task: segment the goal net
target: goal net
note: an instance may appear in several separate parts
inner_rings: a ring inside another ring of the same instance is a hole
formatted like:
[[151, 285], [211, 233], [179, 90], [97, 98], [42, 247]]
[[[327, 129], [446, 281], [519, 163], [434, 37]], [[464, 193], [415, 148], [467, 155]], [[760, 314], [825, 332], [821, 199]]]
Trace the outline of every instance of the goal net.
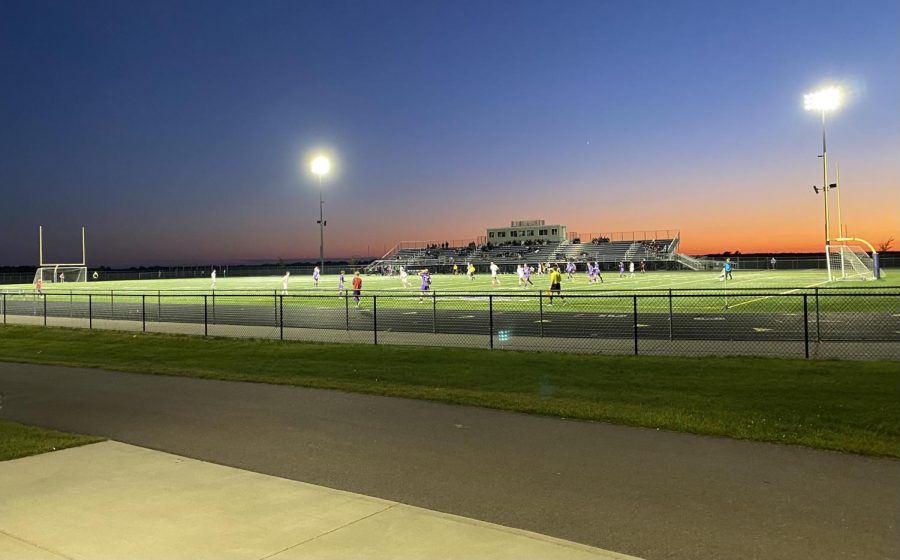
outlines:
[[42, 266], [37, 269], [34, 279], [34, 285], [40, 280], [44, 284], [66, 282], [87, 282], [87, 267], [81, 266], [65, 266], [55, 265], [53, 266]]
[[837, 280], [871, 280], [876, 279], [875, 263], [872, 257], [860, 247], [855, 245], [830, 245], [829, 250], [829, 259], [833, 278]]

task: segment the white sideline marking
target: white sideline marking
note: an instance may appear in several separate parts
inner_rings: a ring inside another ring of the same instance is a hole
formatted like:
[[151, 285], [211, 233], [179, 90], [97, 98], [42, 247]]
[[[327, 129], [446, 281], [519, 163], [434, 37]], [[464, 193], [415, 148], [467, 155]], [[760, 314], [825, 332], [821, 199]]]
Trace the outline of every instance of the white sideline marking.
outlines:
[[693, 317], [694, 320], [703, 321], [716, 321], [725, 320], [725, 317]]
[[636, 326], [640, 328], [643, 327], [649, 327], [652, 325], [646, 324], [640, 324], [639, 322]]
[[407, 312], [401, 313], [404, 315], [414, 315], [418, 313], [415, 311], [409, 311], [411, 312]]
[[539, 320], [533, 322], [535, 323], [550, 323], [551, 321], [552, 320], [543, 319], [545, 320]]
[[[806, 289], [824, 284], [831, 282], [827, 280], [822, 282], [816, 283], [811, 285], [782, 292], [778, 295], [784, 295], [792, 293], [798, 291], [802, 289]], [[733, 308], [758, 301], [769, 299], [775, 296], [763, 296], [758, 298], [757, 298], [746, 301], [729, 306], [729, 308]]]
[[465, 316], [460, 316], [456, 318], [462, 319], [466, 319], [475, 318], [475, 316], [473, 315], [463, 315]]
[[752, 329], [756, 332], [768, 332], [774, 330], [770, 328], [768, 328], [755, 327]]

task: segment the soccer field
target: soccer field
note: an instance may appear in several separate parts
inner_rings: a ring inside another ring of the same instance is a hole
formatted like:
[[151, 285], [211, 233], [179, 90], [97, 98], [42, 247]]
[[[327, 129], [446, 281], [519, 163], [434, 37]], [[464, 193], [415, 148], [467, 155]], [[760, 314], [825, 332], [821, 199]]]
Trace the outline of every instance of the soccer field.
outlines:
[[[603, 283], [589, 284], [586, 273], [579, 271], [571, 281], [563, 275], [562, 287], [564, 291], [577, 293], [666, 292], [671, 289], [682, 291], [765, 289], [776, 293], [818, 288], [865, 289], [900, 288], [900, 270], [886, 270], [883, 278], [877, 281], [828, 281], [825, 270], [780, 271], [754, 270], [750, 271], [735, 271], [733, 280], [719, 281], [719, 271], [656, 271], [619, 277], [618, 272], [604, 272]], [[159, 292], [212, 293], [210, 278], [205, 278], [102, 281], [93, 281], [85, 283], [45, 284], [44, 292], [137, 292], [154, 293]], [[500, 287], [492, 287], [489, 274], [480, 273], [471, 281], [464, 275], [432, 274], [431, 290], [440, 291], [475, 292], [546, 291], [549, 287], [549, 276], [534, 274], [530, 277], [534, 285], [524, 289], [517, 285], [517, 277], [513, 274], [500, 274]], [[229, 277], [219, 275], [215, 292], [280, 292], [282, 287], [281, 276], [251, 277]], [[419, 289], [419, 277], [411, 273], [409, 277], [409, 288], [404, 288], [398, 276], [363, 275], [363, 290], [368, 291], [407, 293], [417, 293]], [[337, 293], [338, 275], [323, 275], [316, 288], [311, 276], [293, 275], [290, 280], [290, 293]], [[31, 284], [5, 285], [1, 291], [9, 292], [34, 289]], [[345, 285], [349, 287], [352, 279], [352, 271], [345, 275]]]
[[[830, 310], [869, 312], [898, 311], [897, 299], [893, 297], [869, 297], [876, 293], [900, 294], [900, 270], [889, 271], [878, 281], [827, 281], [825, 270], [783, 271], [735, 271], [733, 280], [721, 281], [717, 271], [657, 271], [620, 276], [615, 272], [604, 273], [602, 283], [590, 283], [582, 270], [570, 281], [563, 274], [562, 291], [567, 297], [563, 306], [557, 301], [555, 311], [631, 311], [637, 295], [641, 311], [689, 312], [699, 310], [726, 309], [736, 312], [795, 312], [802, 310], [803, 296], [826, 295]], [[160, 298], [167, 304], [196, 303], [198, 296], [215, 297], [216, 305], [249, 305], [268, 302], [283, 291], [281, 276], [255, 277], [219, 277], [214, 291], [209, 278], [102, 281], [45, 285], [44, 292], [56, 299], [66, 294], [73, 301], [85, 300], [89, 293], [98, 301], [110, 295], [122, 303], [139, 301], [142, 296]], [[463, 309], [478, 309], [486, 306], [488, 294], [493, 295], [493, 305], [513, 310], [549, 305], [549, 275], [532, 274], [533, 286], [521, 287], [515, 274], [499, 274], [500, 286], [492, 286], [490, 274], [477, 274], [473, 281], [464, 275], [433, 275], [427, 299], [437, 298], [442, 306]], [[398, 276], [363, 275], [363, 305], [371, 305], [371, 296], [378, 296], [378, 305], [383, 308], [416, 306], [422, 298], [419, 276], [410, 273], [408, 289], [403, 287]], [[312, 276], [293, 275], [284, 305], [322, 308], [345, 307], [344, 297], [324, 297], [338, 294], [338, 275], [323, 275], [315, 287]], [[2, 289], [9, 297], [28, 298], [34, 295], [32, 285], [9, 285]], [[352, 272], [345, 275], [345, 288], [351, 288]]]

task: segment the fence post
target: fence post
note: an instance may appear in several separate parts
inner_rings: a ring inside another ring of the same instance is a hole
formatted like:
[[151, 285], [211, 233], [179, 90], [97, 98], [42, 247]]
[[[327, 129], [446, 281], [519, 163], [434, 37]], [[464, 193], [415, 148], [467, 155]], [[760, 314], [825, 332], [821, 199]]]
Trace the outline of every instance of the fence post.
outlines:
[[284, 299], [284, 295], [281, 295], [279, 301], [279, 336], [280, 340], [284, 340], [284, 305], [283, 307]]
[[273, 320], [274, 326], [278, 326], [279, 309], [278, 302], [278, 297], [277, 290], [273, 290]]
[[493, 295], [489, 295], [489, 348], [493, 350]]
[[672, 289], [669, 289], [668, 292], [669, 316], [669, 340], [672, 341], [673, 339], [673, 306]]
[[808, 317], [808, 298], [807, 294], [803, 294], [803, 306], [804, 328], [804, 336], [805, 354], [805, 358], [809, 359], [809, 340]]
[[110, 320], [114, 320], [114, 291], [110, 289]]
[[633, 326], [634, 348], [634, 355], [638, 355], [638, 332], [637, 299], [637, 295], [633, 295]]
[[376, 345], [378, 344], [377, 329], [377, 295], [372, 295], [373, 303], [373, 324], [374, 344]]
[[157, 318], [157, 322], [161, 321], [161, 290], [158, 290], [158, 301]]
[[89, 329], [92, 329], [92, 294], [88, 294], [88, 309]]
[[204, 294], [203, 296], [204, 316], [204, 336], [208, 336], [208, 305], [207, 298], [208, 296]]
[[47, 327], [47, 303], [48, 295], [44, 293], [43, 304], [43, 325]]
[[818, 287], [814, 288], [815, 292], [816, 319], [816, 341], [817, 343], [821, 342], [820, 331], [820, 315], [819, 308], [820, 310], [819, 301], [819, 291]]
[[542, 339], [544, 335], [543, 303], [543, 296], [541, 291], [538, 292], [539, 300], [539, 335]]
[[3, 321], [4, 325], [7, 324], [7, 308], [6, 293], [2, 293], [3, 303]]
[[345, 309], [345, 326], [347, 331], [349, 331], [349, 294], [347, 290], [344, 291]]
[[142, 293], [141, 299], [142, 297], [142, 332], [146, 332], [146, 295]]
[[433, 327], [433, 334], [436, 334], [437, 330], [436, 329], [436, 291], [432, 291], [433, 309], [432, 325]]

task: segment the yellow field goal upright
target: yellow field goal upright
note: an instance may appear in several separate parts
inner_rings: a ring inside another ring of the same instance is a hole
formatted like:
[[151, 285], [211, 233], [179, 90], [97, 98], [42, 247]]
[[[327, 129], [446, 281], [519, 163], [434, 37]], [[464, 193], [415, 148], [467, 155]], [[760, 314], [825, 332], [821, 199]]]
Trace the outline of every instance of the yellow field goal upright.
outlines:
[[[841, 237], [834, 239], [841, 244], [827, 246], [830, 267], [833, 278], [837, 280], [875, 280], [880, 278], [882, 274], [880, 269], [878, 253], [870, 243], [860, 238]], [[866, 252], [865, 246], [871, 251], [871, 255]]]
[[34, 279], [34, 283], [36, 286], [39, 280], [44, 284], [62, 282], [86, 282], [88, 278], [87, 272], [86, 259], [85, 226], [81, 227], [81, 239], [82, 257], [81, 262], [75, 263], [49, 263], [44, 261], [43, 252], [43, 228], [39, 225], [39, 264]]

